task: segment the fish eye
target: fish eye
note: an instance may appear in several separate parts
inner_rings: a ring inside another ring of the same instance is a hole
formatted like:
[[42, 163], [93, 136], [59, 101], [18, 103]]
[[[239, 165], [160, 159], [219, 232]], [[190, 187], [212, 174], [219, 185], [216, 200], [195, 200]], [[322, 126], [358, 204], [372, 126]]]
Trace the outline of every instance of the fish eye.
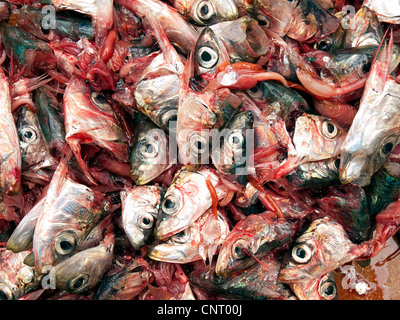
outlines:
[[324, 51], [330, 51], [332, 48], [332, 44], [330, 40], [326, 39], [324, 40], [322, 40], [316, 44], [316, 49]]
[[244, 258], [245, 256], [245, 254], [242, 249], [248, 247], [248, 243], [247, 241], [243, 239], [238, 239], [232, 246], [231, 253], [234, 259], [239, 259], [239, 260]]
[[171, 215], [177, 212], [179, 208], [179, 199], [174, 195], [170, 195], [165, 198], [164, 199], [162, 205], [162, 210], [165, 214], [170, 215]]
[[154, 222], [154, 218], [151, 214], [147, 213], [143, 213], [145, 214], [140, 215], [137, 220], [139, 226], [143, 229], [149, 229], [153, 226]]
[[142, 156], [146, 158], [155, 158], [158, 154], [159, 150], [158, 145], [156, 141], [152, 139], [145, 139], [140, 145], [139, 150]]
[[68, 233], [64, 233], [60, 235], [55, 239], [55, 250], [58, 254], [63, 255], [67, 255], [74, 251], [75, 248], [77, 244], [75, 237], [72, 234]]
[[240, 149], [243, 147], [244, 141], [245, 140], [240, 130], [236, 130], [230, 134], [227, 140], [229, 145], [232, 149]]
[[208, 149], [208, 147], [209, 143], [207, 139], [196, 132], [194, 132], [189, 138], [190, 147], [193, 152], [197, 154], [201, 154], [205, 153]]
[[196, 10], [198, 18], [201, 20], [209, 20], [214, 14], [214, 9], [212, 5], [209, 1], [201, 1], [197, 7], [197, 10]]
[[22, 141], [29, 144], [35, 142], [37, 139], [37, 135], [36, 131], [32, 128], [31, 127], [27, 127], [27, 128], [22, 129], [20, 134]]
[[258, 83], [257, 85], [247, 90], [248, 95], [252, 98], [254, 99], [261, 100], [264, 98], [264, 94], [262, 89], [260, 85]]
[[2, 283], [1, 285], [0, 283], [0, 301], [3, 300], [14, 300], [14, 296], [12, 290], [6, 285]]
[[210, 69], [214, 67], [217, 64], [218, 60], [218, 52], [212, 48], [207, 46], [204, 46], [199, 48], [196, 55], [196, 59], [200, 66], [204, 68]]
[[259, 15], [256, 17], [256, 21], [257, 20], [259, 25], [267, 28], [270, 28], [271, 24], [271, 22], [269, 18], [263, 15]]
[[363, 77], [370, 72], [370, 71], [372, 64], [370, 61], [363, 61], [363, 62], [358, 68], [358, 72], [357, 72], [360, 77]]
[[211, 270], [210, 276], [210, 280], [213, 284], [217, 284], [217, 285], [221, 283], [223, 281], [224, 277], [220, 276], [215, 273], [215, 268], [212, 272]]
[[110, 105], [108, 101], [105, 96], [98, 92], [92, 92], [90, 96], [93, 103], [94, 104], [103, 111], [110, 110]]
[[331, 281], [328, 281], [321, 283], [319, 289], [320, 296], [325, 300], [331, 300], [335, 299], [337, 291], [335, 283]]
[[70, 281], [68, 286], [71, 291], [75, 292], [82, 291], [82, 290], [87, 284], [89, 280], [89, 276], [86, 274], [82, 274], [78, 276]]
[[191, 235], [188, 229], [190, 229], [190, 227], [188, 228], [183, 230], [176, 234], [171, 237], [171, 241], [178, 243], [184, 244], [185, 243], [189, 240]]
[[325, 120], [322, 125], [322, 133], [326, 138], [331, 139], [335, 138], [338, 135], [339, 131], [336, 125], [330, 121], [329, 120]]
[[393, 142], [389, 142], [385, 144], [384, 145], [381, 149], [381, 156], [385, 157], [389, 155], [392, 151], [394, 147], [394, 146]]
[[169, 130], [176, 130], [177, 114], [177, 109], [174, 108], [174, 109], [169, 110], [162, 115], [162, 119], [161, 120], [164, 125], [166, 125]]
[[304, 264], [308, 262], [311, 259], [312, 255], [312, 251], [310, 247], [305, 244], [301, 244], [294, 246], [292, 250], [292, 258], [298, 263]]

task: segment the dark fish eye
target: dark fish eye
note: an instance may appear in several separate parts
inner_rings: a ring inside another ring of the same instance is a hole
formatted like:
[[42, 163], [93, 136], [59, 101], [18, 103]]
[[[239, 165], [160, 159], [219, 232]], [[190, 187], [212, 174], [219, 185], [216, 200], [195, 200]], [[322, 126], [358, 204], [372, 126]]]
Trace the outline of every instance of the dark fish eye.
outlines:
[[362, 67], [362, 71], [366, 74], [370, 71], [372, 64], [371, 62], [367, 62], [363, 64]]
[[198, 49], [196, 56], [196, 59], [200, 66], [204, 68], [209, 69], [213, 68], [217, 63], [219, 58], [218, 57], [218, 52], [212, 48], [207, 46], [203, 46]]
[[340, 158], [339, 158], [334, 161], [334, 165], [338, 170], [340, 166], [340, 165]]
[[140, 215], [138, 219], [138, 225], [143, 229], [150, 229], [153, 225], [154, 219], [152, 215], [148, 213], [147, 213]]
[[335, 283], [328, 281], [329, 282], [322, 283], [320, 289], [319, 288], [320, 294], [320, 296], [325, 300], [331, 300], [335, 298], [336, 297], [336, 293], [337, 291]]
[[317, 45], [317, 49], [319, 50], [326, 51], [332, 50], [331, 49], [332, 46], [330, 42], [325, 40], [321, 40]]
[[27, 127], [27, 128], [22, 129], [21, 134], [22, 141], [26, 143], [32, 143], [37, 140], [37, 135], [36, 131], [32, 128], [31, 127]]
[[58, 254], [63, 255], [67, 255], [71, 253], [75, 248], [77, 244], [75, 237], [71, 234], [69, 233], [65, 233], [56, 237], [55, 242], [55, 250]]
[[384, 156], [386, 156], [393, 150], [394, 144], [391, 142], [386, 143], [382, 148], [381, 151]]
[[175, 213], [178, 209], [178, 207], [179, 199], [173, 195], [168, 195], [164, 200], [162, 204], [162, 210], [165, 214], [170, 215]]
[[302, 264], [306, 263], [310, 260], [312, 256], [312, 252], [310, 248], [306, 245], [304, 244], [301, 244], [294, 246], [292, 250], [292, 258], [298, 263], [302, 263]]
[[189, 140], [191, 151], [197, 154], [201, 154], [205, 153], [208, 149], [208, 142], [206, 138], [200, 135], [196, 132], [195, 132], [190, 136]]
[[187, 242], [190, 238], [190, 233], [188, 229], [190, 229], [190, 227], [187, 229], [185, 229], [176, 234], [171, 237], [171, 240], [174, 242], [183, 244]]
[[337, 127], [330, 121], [327, 120], [323, 122], [322, 127], [322, 133], [326, 138], [331, 139], [335, 138], [338, 135], [339, 131]]
[[142, 156], [146, 158], [153, 158], [157, 156], [158, 154], [158, 145], [156, 141], [151, 139], [147, 139], [140, 144], [139, 150]]
[[8, 296], [5, 292], [0, 290], [0, 300], [9, 300]]
[[257, 21], [259, 25], [264, 27], [269, 28], [271, 26], [271, 22], [270, 22], [269, 18], [263, 15], [259, 15], [258, 17], [257, 15]]
[[245, 256], [245, 254], [242, 249], [247, 247], [248, 245], [247, 241], [243, 239], [238, 239], [233, 245], [231, 251], [231, 253], [234, 258], [239, 260], [244, 258]]
[[100, 93], [96, 92], [92, 92], [90, 96], [92, 102], [99, 108], [104, 111], [109, 110], [110, 110], [110, 106], [108, 101], [105, 96]]
[[206, 20], [210, 19], [213, 15], [214, 14], [214, 10], [211, 3], [209, 1], [205, 0], [205, 1], [200, 2], [198, 6], [197, 7], [197, 14], [201, 21], [202, 20]]
[[88, 283], [89, 277], [87, 274], [82, 274], [75, 278], [70, 281], [69, 285], [69, 289], [74, 292], [81, 291], [85, 286]]

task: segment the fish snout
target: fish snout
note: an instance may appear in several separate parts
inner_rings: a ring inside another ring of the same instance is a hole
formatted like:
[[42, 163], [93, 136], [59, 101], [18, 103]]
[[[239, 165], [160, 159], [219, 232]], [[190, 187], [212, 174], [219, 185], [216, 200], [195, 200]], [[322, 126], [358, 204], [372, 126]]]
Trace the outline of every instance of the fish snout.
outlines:
[[342, 184], [349, 184], [349, 183], [363, 187], [369, 185], [372, 176], [371, 169], [369, 165], [369, 159], [367, 155], [363, 153], [355, 154], [350, 153], [346, 153], [341, 155], [341, 161], [339, 169], [339, 177]]

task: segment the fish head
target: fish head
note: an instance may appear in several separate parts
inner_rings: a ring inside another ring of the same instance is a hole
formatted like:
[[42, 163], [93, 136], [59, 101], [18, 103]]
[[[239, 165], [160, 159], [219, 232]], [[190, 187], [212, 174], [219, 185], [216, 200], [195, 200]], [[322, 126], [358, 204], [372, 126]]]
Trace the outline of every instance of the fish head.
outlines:
[[25, 170], [31, 167], [40, 168], [53, 165], [57, 163], [55, 159], [51, 155], [43, 135], [37, 118], [34, 112], [29, 108], [25, 106], [21, 106], [18, 111], [17, 130], [19, 135], [22, 161], [22, 169]]
[[238, 18], [238, 10], [236, 5], [233, 0], [175, 0], [174, 5], [177, 10], [181, 13], [185, 15], [193, 22], [198, 25], [211, 25], [223, 21], [234, 20]]
[[115, 239], [114, 233], [107, 230], [103, 240], [98, 246], [81, 251], [61, 262], [55, 266], [55, 275], [56, 287], [73, 293], [80, 293], [88, 291], [96, 286], [104, 274], [111, 266], [113, 258]]
[[400, 102], [400, 96], [387, 96], [380, 102], [381, 107], [384, 104], [392, 109], [391, 111], [387, 109], [386, 112], [382, 110], [378, 111], [374, 114], [365, 115], [362, 119], [358, 119], [352, 126], [349, 131], [349, 135], [343, 145], [342, 150], [340, 168], [340, 179], [343, 184], [350, 183], [363, 187], [369, 184], [372, 176], [380, 169], [391, 153], [400, 141], [399, 122], [399, 116], [396, 110]]
[[284, 258], [282, 267], [279, 276], [279, 281], [286, 283], [291, 283], [295, 281], [300, 281], [314, 279], [334, 270], [340, 265], [348, 262], [348, 253], [355, 245], [349, 239], [347, 234], [341, 225], [327, 217], [315, 219], [310, 225], [295, 241], [293, 245]]
[[154, 260], [167, 262], [174, 263], [186, 263], [194, 261], [200, 259], [198, 250], [201, 244], [201, 240], [200, 231], [196, 226], [189, 226], [189, 227], [175, 234], [163, 242], [157, 243], [151, 247], [149, 253], [149, 257]]
[[223, 43], [229, 55], [232, 60], [246, 61], [255, 63], [260, 57], [266, 55], [270, 49], [271, 43], [268, 38], [263, 29], [256, 20], [248, 16], [244, 16], [236, 20], [223, 22], [210, 26], [216, 35]]
[[218, 218], [210, 209], [206, 212], [190, 226], [175, 234], [166, 240], [155, 244], [151, 248], [149, 252], [149, 257], [155, 260], [174, 263], [187, 263], [203, 259], [205, 262], [208, 256], [210, 262], [217, 249], [230, 232], [230, 228], [224, 212], [218, 209]]
[[297, 118], [295, 125], [295, 129], [293, 137], [293, 141], [296, 151], [296, 155], [300, 160], [302, 162], [315, 161], [337, 157], [340, 151], [341, 146], [346, 136], [347, 131], [336, 122], [325, 117], [313, 115], [304, 115]]
[[179, 77], [175, 74], [170, 74], [148, 79], [142, 80], [136, 87], [134, 95], [137, 106], [140, 111], [147, 116], [159, 127], [171, 134], [175, 133], [174, 126], [177, 119], [179, 94], [178, 90], [179, 84]]
[[306, 281], [308, 280], [294, 282], [290, 285], [293, 291], [300, 300], [338, 300], [337, 292], [337, 288], [333, 272], [331, 272], [316, 279]]
[[292, 1], [282, 0], [275, 1], [271, 0], [253, 0], [254, 9], [254, 13], [256, 18], [263, 27], [268, 29], [281, 37], [285, 36], [288, 31], [290, 26], [294, 19], [292, 12], [293, 12], [298, 5], [299, 0]]
[[157, 177], [163, 172], [173, 165], [173, 159], [170, 159], [169, 148], [169, 140], [164, 131], [153, 124], [146, 116], [137, 113], [135, 120], [138, 130], [133, 143], [130, 159], [130, 173], [136, 184], [141, 185], [145, 184]]
[[33, 240], [33, 251], [35, 258], [35, 266], [38, 273], [41, 274], [46, 266], [53, 266], [74, 254], [93, 228], [109, 213], [110, 203], [103, 193], [94, 191], [84, 185], [79, 184], [67, 178], [63, 184], [62, 189], [55, 200], [50, 203], [45, 202], [43, 210], [37, 222], [34, 233]]
[[252, 151], [253, 142], [252, 139], [254, 134], [252, 130], [253, 128], [254, 117], [252, 112], [250, 110], [241, 112], [232, 118], [227, 127], [221, 130], [217, 138], [214, 142], [215, 149], [213, 148], [211, 156], [213, 163], [217, 170], [224, 174], [240, 174], [245, 172], [241, 170], [245, 167], [247, 173], [249, 165], [248, 161]]
[[211, 28], [207, 27], [206, 26], [200, 34], [195, 46], [195, 72], [197, 75], [201, 75], [213, 78], [217, 75], [217, 66], [223, 63], [229, 63], [230, 61], [229, 55], [223, 43]]
[[128, 189], [121, 191], [122, 219], [122, 226], [132, 246], [138, 251], [146, 242], [146, 241], [150, 236], [153, 230], [157, 218], [160, 205], [163, 194], [163, 191], [161, 187], [153, 186], [137, 186], [132, 189]]

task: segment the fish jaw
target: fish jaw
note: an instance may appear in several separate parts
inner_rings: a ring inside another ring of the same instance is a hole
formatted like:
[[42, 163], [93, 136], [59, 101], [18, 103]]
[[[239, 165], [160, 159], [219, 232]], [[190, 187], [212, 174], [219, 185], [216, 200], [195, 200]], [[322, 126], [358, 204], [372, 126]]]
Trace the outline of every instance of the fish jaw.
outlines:
[[369, 172], [371, 167], [369, 164], [369, 158], [364, 152], [360, 152], [362, 153], [352, 154], [346, 153], [341, 155], [340, 180], [342, 184], [346, 184], [350, 183], [363, 187], [369, 185], [373, 172]]

